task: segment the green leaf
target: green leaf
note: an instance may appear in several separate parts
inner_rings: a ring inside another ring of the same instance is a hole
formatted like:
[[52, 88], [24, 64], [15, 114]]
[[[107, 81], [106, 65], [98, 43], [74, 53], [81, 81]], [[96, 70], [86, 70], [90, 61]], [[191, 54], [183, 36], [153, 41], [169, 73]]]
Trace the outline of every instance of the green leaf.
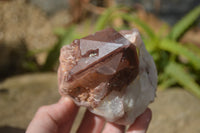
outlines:
[[111, 16], [113, 12], [113, 11], [117, 9], [117, 7], [112, 7], [114, 8], [109, 8], [106, 10], [104, 12], [98, 19], [95, 26], [95, 31], [98, 31], [104, 29], [110, 21], [109, 21]]
[[167, 74], [169, 74], [173, 79], [177, 80], [178, 83], [184, 87], [184, 89], [185, 89], [192, 93], [198, 97], [200, 98], [200, 87], [190, 75], [184, 68], [183, 66], [178, 64], [174, 62], [171, 62], [166, 68], [165, 70]]
[[139, 19], [138, 17], [131, 15], [130, 15], [126, 13], [123, 13], [118, 15], [122, 15], [120, 17], [129, 22], [131, 22], [142, 28], [146, 34], [151, 38], [149, 39], [155, 40], [153, 41], [157, 40], [157, 39], [156, 35], [155, 35], [153, 30], [144, 22]]
[[61, 47], [64, 45], [68, 44], [72, 42], [74, 38], [73, 36], [73, 32], [75, 27], [73, 26], [72, 26], [68, 29], [67, 29], [63, 36], [60, 37], [58, 42], [55, 45], [49, 52], [46, 60], [44, 66], [43, 64], [42, 70], [45, 71], [52, 70], [54, 66], [58, 60], [60, 52]]
[[197, 20], [200, 15], [200, 6], [198, 6], [190, 12], [176, 24], [175, 25], [172, 29], [168, 36], [172, 39], [175, 40], [179, 39], [190, 26]]
[[[142, 28], [144, 32], [149, 36], [147, 37], [151, 37], [149, 38], [155, 41], [156, 39], [157, 41], [157, 38], [154, 32], [145, 22], [141, 21], [138, 17], [128, 14], [129, 13], [120, 12], [120, 9], [124, 8], [122, 7], [114, 7], [107, 9], [99, 18], [97, 21], [95, 28], [95, 31], [98, 31], [104, 29], [113, 19], [118, 18], [118, 17], [123, 19], [129, 22], [133, 23]], [[118, 11], [117, 13], [114, 11]]]
[[190, 50], [185, 47], [179, 43], [168, 39], [163, 39], [160, 44], [159, 47], [163, 50], [165, 50], [172, 53], [177, 55], [181, 55], [187, 58], [192, 65], [197, 69], [199, 70], [200, 68], [200, 58], [196, 55]]
[[105, 10], [103, 13], [98, 19], [95, 26], [95, 31], [98, 31], [103, 29], [107, 27], [105, 26], [108, 26], [112, 21], [113, 20], [118, 17], [120, 17], [119, 14], [123, 12], [120, 10], [127, 10], [131, 9], [131, 8], [123, 6], [119, 5], [121, 6], [117, 5], [119, 6], [114, 6]]
[[146, 47], [147, 51], [151, 53], [152, 52], [155, 50], [156, 50], [156, 46], [155, 42], [150, 39], [144, 38], [142, 36], [142, 39]]
[[64, 36], [66, 33], [67, 32], [66, 29], [65, 29], [62, 27], [57, 27], [59, 28], [55, 28], [53, 32], [54, 32], [55, 35], [60, 36]]
[[191, 50], [193, 53], [194, 51], [194, 55], [195, 53], [200, 59], [200, 50], [199, 46], [198, 46], [194, 44], [184, 44], [184, 46]]
[[168, 89], [169, 87], [173, 85], [177, 82], [174, 78], [169, 78], [171, 79], [167, 79], [164, 81], [160, 83], [162, 84], [159, 84], [158, 88], [160, 88], [162, 90]]

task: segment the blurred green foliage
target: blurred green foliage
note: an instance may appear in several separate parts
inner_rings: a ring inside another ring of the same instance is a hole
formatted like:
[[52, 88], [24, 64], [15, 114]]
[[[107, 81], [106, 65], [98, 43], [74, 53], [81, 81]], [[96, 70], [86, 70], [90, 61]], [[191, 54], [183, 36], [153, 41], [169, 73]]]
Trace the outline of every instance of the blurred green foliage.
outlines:
[[[103, 29], [107, 27], [112, 27], [117, 30], [124, 29], [131, 29], [130, 24], [134, 24], [142, 30], [142, 37], [147, 49], [153, 57], [155, 62], [157, 66], [158, 74], [158, 84], [160, 89], [166, 89], [174, 86], [178, 86], [182, 87], [195, 95], [200, 98], [200, 49], [196, 46], [192, 44], [182, 44], [178, 41], [184, 34], [198, 19], [200, 15], [200, 6], [198, 6], [190, 12], [171, 28], [170, 32], [164, 37], [156, 32], [145, 22], [139, 19], [136, 14], [127, 12], [130, 9], [127, 7], [113, 7], [106, 10], [104, 12], [97, 20], [94, 25], [93, 31], [98, 31]], [[60, 29], [56, 31], [56, 32], [59, 37], [59, 41], [49, 53], [45, 63], [42, 70], [51, 70], [55, 65], [58, 61], [60, 48], [64, 45], [69, 44], [75, 39], [77, 39], [87, 35], [90, 32], [86, 29], [91, 29], [90, 24], [92, 23], [88, 21], [82, 33], [76, 33], [77, 25], [74, 25], [68, 28], [64, 29]], [[113, 25], [113, 21], [117, 19], [121, 19], [124, 23], [120, 27]], [[184, 57], [184, 61], [180, 59]]]

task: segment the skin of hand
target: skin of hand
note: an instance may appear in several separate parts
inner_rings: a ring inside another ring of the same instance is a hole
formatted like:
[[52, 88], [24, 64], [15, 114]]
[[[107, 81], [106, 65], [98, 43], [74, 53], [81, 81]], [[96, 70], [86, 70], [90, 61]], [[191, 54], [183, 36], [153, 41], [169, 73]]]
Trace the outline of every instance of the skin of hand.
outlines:
[[[43, 106], [39, 108], [34, 117], [30, 123], [26, 131], [26, 133], [69, 133], [73, 123], [78, 111], [78, 108], [70, 98], [66, 97], [65, 98], [61, 98], [58, 103], [46, 106]], [[87, 111], [86, 112], [82, 121], [76, 133], [124, 133], [125, 131], [125, 126], [119, 125], [113, 123], [107, 122], [102, 118], [91, 113], [91, 112]], [[135, 122], [131, 125], [129, 127], [126, 132], [129, 133], [146, 133], [149, 124], [151, 120], [152, 114], [151, 110], [148, 107], [145, 112], [137, 118]]]

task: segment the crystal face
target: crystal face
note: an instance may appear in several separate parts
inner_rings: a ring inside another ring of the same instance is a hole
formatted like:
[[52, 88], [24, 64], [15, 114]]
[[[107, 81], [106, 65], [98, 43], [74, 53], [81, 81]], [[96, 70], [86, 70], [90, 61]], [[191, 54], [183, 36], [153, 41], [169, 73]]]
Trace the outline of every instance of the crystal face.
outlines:
[[[60, 59], [60, 65], [58, 70], [59, 90], [60, 94], [64, 96], [70, 96], [77, 105], [85, 106], [92, 112], [105, 118], [106, 120], [120, 124], [125, 125], [132, 123], [138, 115], [140, 115], [146, 108], [149, 103], [154, 99], [157, 82], [157, 74], [154, 62], [146, 50], [137, 31], [135, 30], [117, 32], [113, 29], [109, 28], [83, 38], [78, 40], [75, 40], [69, 45], [64, 46], [61, 50]], [[137, 100], [140, 99], [140, 102]]]

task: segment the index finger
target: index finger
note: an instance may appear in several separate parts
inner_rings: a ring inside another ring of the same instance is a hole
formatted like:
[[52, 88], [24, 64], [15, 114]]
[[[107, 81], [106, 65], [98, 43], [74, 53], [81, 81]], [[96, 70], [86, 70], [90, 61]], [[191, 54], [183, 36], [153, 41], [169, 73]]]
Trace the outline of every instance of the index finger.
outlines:
[[150, 109], [148, 108], [147, 108], [144, 113], [137, 118], [135, 122], [131, 125], [127, 131], [127, 133], [146, 133], [148, 127], [152, 117], [152, 113]]

